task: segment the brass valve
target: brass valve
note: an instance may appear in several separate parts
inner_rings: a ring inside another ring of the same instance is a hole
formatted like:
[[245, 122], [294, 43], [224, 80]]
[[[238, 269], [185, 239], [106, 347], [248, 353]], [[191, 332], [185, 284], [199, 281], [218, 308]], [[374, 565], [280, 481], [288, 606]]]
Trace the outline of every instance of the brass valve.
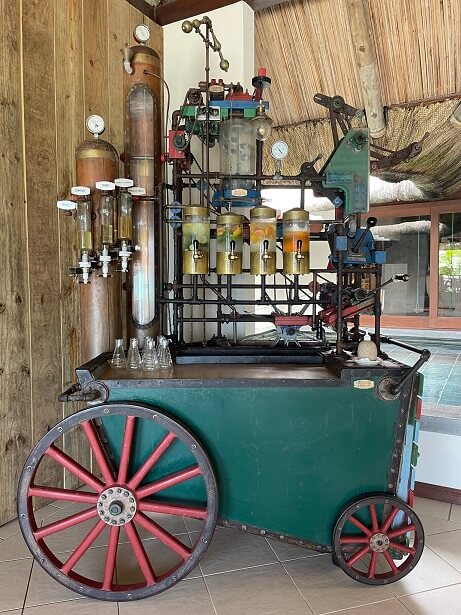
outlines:
[[204, 258], [204, 255], [202, 251], [198, 249], [199, 244], [197, 240], [193, 240], [193, 253], [192, 257], [195, 262]]

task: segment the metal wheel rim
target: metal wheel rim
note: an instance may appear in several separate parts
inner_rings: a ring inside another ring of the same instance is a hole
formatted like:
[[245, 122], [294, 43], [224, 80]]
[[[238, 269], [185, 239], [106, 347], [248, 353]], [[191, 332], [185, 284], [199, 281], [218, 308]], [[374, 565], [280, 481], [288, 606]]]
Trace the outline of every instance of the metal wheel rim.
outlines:
[[[357, 500], [345, 508], [338, 519], [333, 532], [333, 548], [338, 564], [348, 576], [359, 582], [372, 585], [384, 585], [398, 581], [414, 569], [422, 554], [424, 547], [424, 532], [421, 522], [415, 512], [404, 502], [395, 496], [383, 494], [375, 494]], [[360, 540], [350, 541], [351, 545], [358, 545], [357, 551], [350, 557], [346, 558], [343, 550], [347, 536], [343, 535], [344, 525], [348, 522], [355, 524], [351, 519], [355, 513], [369, 506], [372, 527], [366, 527], [372, 536], [367, 536], [364, 532], [356, 537]], [[412, 552], [406, 552], [407, 557], [402, 561], [402, 565], [396, 566], [390, 554], [391, 550], [395, 548], [395, 539], [411, 532], [414, 536], [414, 546], [410, 548], [405, 545], [398, 544], [400, 548], [394, 549], [404, 554], [404, 549], [411, 549]], [[387, 549], [383, 544], [383, 551], [373, 551], [370, 546], [370, 538], [384, 533], [390, 540], [390, 545]], [[371, 515], [371, 506], [375, 510], [376, 505], [384, 505], [391, 508], [378, 522], [378, 528], [373, 528], [374, 521]], [[392, 530], [392, 524], [395, 518], [399, 513], [404, 513], [408, 525], [402, 526], [396, 530]], [[383, 573], [376, 572], [377, 561], [384, 556], [390, 568], [389, 572]], [[369, 565], [366, 572], [357, 569], [353, 566], [361, 561], [371, 553]], [[354, 559], [362, 550], [363, 554], [355, 561]], [[394, 563], [395, 570], [390, 562], [389, 556]], [[385, 527], [391, 517], [389, 528]], [[368, 551], [364, 551], [368, 545]]]
[[[21, 531], [31, 553], [43, 569], [61, 584], [78, 593], [96, 599], [111, 601], [128, 601], [141, 599], [158, 594], [168, 589], [187, 576], [195, 567], [203, 556], [211, 541], [215, 529], [218, 510], [218, 496], [216, 479], [212, 466], [204, 449], [188, 429], [161, 409], [147, 405], [126, 403], [110, 403], [87, 408], [68, 417], [53, 427], [37, 444], [27, 459], [19, 481], [18, 494], [18, 515]], [[58, 565], [61, 563], [43, 541], [37, 540], [30, 522], [30, 504], [33, 496], [29, 495], [35, 473], [45, 453], [56, 440], [76, 426], [100, 417], [114, 415], [133, 416], [138, 418], [156, 422], [183, 442], [192, 453], [205, 483], [207, 497], [206, 516], [200, 537], [191, 551], [190, 557], [166, 576], [159, 577], [155, 584], [129, 589], [110, 591], [86, 584], [87, 579], [77, 573], [72, 573], [72, 577], [60, 571]]]

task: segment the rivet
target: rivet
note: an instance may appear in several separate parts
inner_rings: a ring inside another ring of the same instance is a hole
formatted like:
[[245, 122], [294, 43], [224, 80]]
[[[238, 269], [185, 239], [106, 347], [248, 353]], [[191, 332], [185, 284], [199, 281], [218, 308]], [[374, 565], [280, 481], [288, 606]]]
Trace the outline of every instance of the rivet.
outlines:
[[40, 562], [43, 563], [45, 562], [45, 559], [44, 558], [40, 558]]
[[280, 538], [282, 540], [286, 539], [285, 538], [285, 536], [281, 535]]
[[132, 596], [129, 592], [127, 595], [128, 600], [129, 599], [133, 598], [132, 597]]
[[109, 409], [108, 408], [104, 408], [103, 412], [104, 414], [108, 414], [109, 413]]
[[203, 544], [207, 544], [208, 543], [207, 539], [203, 538], [202, 541]]
[[26, 516], [23, 512], [23, 514], [21, 514], [21, 518], [26, 518]]
[[62, 427], [58, 427], [57, 429], [59, 433], [60, 431], [60, 434], [63, 430], [63, 428]]
[[172, 579], [172, 581], [176, 581], [176, 576], [173, 576]]
[[247, 530], [247, 526], [246, 525], [242, 525], [241, 528], [242, 530], [246, 531]]
[[265, 530], [261, 530], [260, 533], [261, 535], [265, 535], [266, 531], [265, 533]]
[[196, 448], [197, 448], [195, 444], [194, 443], [191, 447], [192, 450], [196, 450]]
[[27, 471], [31, 472], [30, 471], [32, 470], [32, 466], [27, 466]]

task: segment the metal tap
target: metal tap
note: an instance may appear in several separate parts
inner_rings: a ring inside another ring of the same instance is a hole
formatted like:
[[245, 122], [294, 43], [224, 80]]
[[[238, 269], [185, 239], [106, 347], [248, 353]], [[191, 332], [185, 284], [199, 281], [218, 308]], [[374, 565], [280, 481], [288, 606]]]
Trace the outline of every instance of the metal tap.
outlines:
[[196, 239], [193, 242], [193, 259], [195, 262], [204, 258], [204, 256], [203, 252], [199, 250], [199, 243]]
[[236, 254], [235, 251], [235, 241], [231, 241], [230, 244], [230, 251], [228, 255], [228, 259], [232, 262], [237, 260], [240, 258], [239, 254]]

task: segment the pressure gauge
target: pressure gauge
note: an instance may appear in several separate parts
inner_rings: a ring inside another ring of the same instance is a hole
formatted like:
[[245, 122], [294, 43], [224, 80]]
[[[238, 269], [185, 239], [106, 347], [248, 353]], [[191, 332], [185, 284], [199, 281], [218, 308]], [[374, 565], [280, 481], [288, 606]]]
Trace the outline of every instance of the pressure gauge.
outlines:
[[271, 152], [272, 157], [276, 160], [283, 160], [288, 154], [288, 146], [286, 142], [280, 140], [278, 141], [277, 141], [272, 145]]
[[140, 44], [146, 44], [150, 38], [150, 30], [147, 25], [141, 24], [140, 24], [135, 27], [133, 35], [136, 41]]
[[98, 115], [92, 115], [87, 118], [86, 122], [86, 126], [89, 132], [96, 136], [97, 136], [103, 132], [105, 128], [105, 123], [102, 117]]

